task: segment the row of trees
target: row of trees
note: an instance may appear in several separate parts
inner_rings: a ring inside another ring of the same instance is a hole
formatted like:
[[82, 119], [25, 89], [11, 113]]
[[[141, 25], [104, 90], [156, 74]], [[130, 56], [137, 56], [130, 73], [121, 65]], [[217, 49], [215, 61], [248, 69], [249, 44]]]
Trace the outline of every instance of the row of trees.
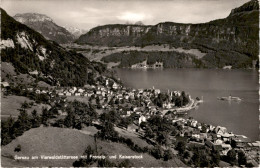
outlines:
[[144, 127], [145, 127], [145, 137], [149, 138], [150, 139], [154, 139], [158, 144], [166, 146], [169, 146], [171, 142], [170, 141], [169, 137], [172, 132], [173, 129], [174, 131], [174, 127], [170, 121], [166, 118], [162, 118], [162, 117], [158, 115], [155, 115], [153, 116], [147, 120], [147, 122]]
[[114, 53], [102, 58], [101, 60], [107, 63], [112, 62], [120, 62], [119, 68], [120, 67], [130, 67], [135, 64], [140, 63], [146, 60], [148, 65], [151, 65], [157, 62], [162, 62], [164, 68], [200, 68], [205, 66], [204, 63], [193, 55], [185, 53], [181, 53], [174, 51], [132, 51], [126, 52], [128, 51], [124, 51], [119, 53]]
[[53, 126], [60, 127], [65, 127], [63, 126], [70, 128], [83, 129], [81, 128], [85, 125], [89, 126], [92, 125], [92, 122], [97, 119], [98, 115], [96, 111], [95, 112], [95, 108], [91, 103], [85, 104], [87, 103], [80, 102], [76, 100], [72, 101], [74, 102], [68, 102], [66, 108], [65, 106], [64, 110], [67, 114], [68, 115], [64, 118], [66, 119], [60, 119], [56, 121], [53, 125]]
[[[131, 122], [130, 120], [132, 119], [125, 119], [125, 120], [119, 117], [118, 116], [114, 111], [111, 111], [107, 113], [103, 113], [100, 117], [100, 120], [102, 124], [102, 129], [95, 135], [99, 138], [103, 140], [109, 140], [113, 142], [118, 142], [126, 144], [128, 147], [137, 152], [148, 153], [155, 157], [157, 159], [164, 159], [165, 161], [169, 160], [173, 158], [173, 154], [171, 150], [164, 150], [158, 145], [152, 148], [144, 147], [145, 148], [140, 147], [131, 140], [132, 139], [121, 137], [123, 136], [119, 136], [118, 132], [115, 131], [114, 126], [115, 124], [119, 125], [123, 125], [121, 124], [124, 123], [127, 125]], [[157, 122], [155, 118], [151, 121], [155, 124]], [[157, 141], [161, 141], [159, 137]], [[168, 125], [167, 124], [166, 122], [164, 126]], [[163, 138], [161, 138], [162, 140], [163, 142]], [[129, 121], [124, 121], [127, 120]], [[160, 128], [163, 129], [165, 128]]]
[[34, 128], [38, 127], [42, 124], [46, 124], [46, 119], [50, 117], [51, 116], [47, 113], [49, 112], [45, 107], [42, 111], [42, 116], [38, 115], [37, 111], [35, 110], [32, 111], [31, 115], [29, 115], [25, 109], [20, 109], [20, 113], [17, 120], [16, 121], [10, 116], [6, 121], [2, 121], [1, 124], [1, 139], [2, 137], [1, 145], [5, 145], [9, 143], [14, 139], [19, 136], [20, 136], [26, 131], [32, 128]]
[[33, 100], [37, 103], [40, 103], [47, 104], [50, 99], [50, 96], [49, 95], [44, 93], [38, 94], [37, 94], [34, 92], [27, 90], [27, 87], [29, 87], [25, 85], [21, 85], [13, 86], [11, 85], [10, 87], [6, 88], [6, 90], [4, 94], [7, 96], [7, 95], [14, 94], [14, 95], [27, 97], [32, 100]]
[[152, 99], [153, 103], [159, 107], [163, 107], [163, 103], [166, 102], [171, 102], [175, 104], [175, 106], [180, 107], [187, 105], [189, 102], [189, 98], [187, 94], [183, 91], [182, 91], [180, 96], [176, 95], [174, 95], [171, 97], [166, 93], [161, 93], [157, 95], [159, 96], [155, 97], [152, 97]]
[[239, 165], [239, 166], [243, 165], [247, 167], [253, 167], [252, 163], [248, 163], [247, 160], [245, 153], [241, 150], [235, 151], [234, 149], [230, 149], [232, 150], [228, 151], [227, 156], [223, 156], [222, 159], [227, 162], [231, 164], [232, 166], [235, 165]]

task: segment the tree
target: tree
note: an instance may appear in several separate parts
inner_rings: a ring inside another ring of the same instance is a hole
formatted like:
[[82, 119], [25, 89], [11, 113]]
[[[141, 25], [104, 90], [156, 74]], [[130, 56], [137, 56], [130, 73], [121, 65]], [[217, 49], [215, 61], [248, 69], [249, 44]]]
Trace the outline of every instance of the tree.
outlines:
[[229, 150], [227, 154], [227, 158], [229, 162], [231, 165], [235, 165], [236, 161], [236, 153], [234, 149], [230, 149], [232, 150]]
[[19, 144], [15, 147], [14, 151], [16, 152], [20, 152], [21, 150], [21, 145]]
[[159, 159], [165, 156], [164, 155], [162, 148], [158, 145], [157, 145], [152, 149], [151, 154], [157, 159]]
[[246, 164], [246, 167], [254, 167], [254, 165], [250, 162]]
[[193, 155], [191, 159], [195, 167], [209, 167], [210, 165], [209, 158], [207, 156], [207, 152], [204, 150], [199, 148], [195, 148]]
[[182, 101], [181, 97], [176, 97], [175, 101], [175, 105], [178, 107], [181, 107], [182, 105]]
[[179, 155], [183, 155], [184, 152], [186, 148], [186, 143], [183, 141], [179, 141], [177, 144], [175, 149], [178, 150], [179, 154]]
[[152, 138], [154, 138], [155, 135], [152, 130], [150, 126], [147, 126], [145, 132], [145, 137]]
[[213, 150], [211, 154], [211, 156], [213, 164], [214, 167], [218, 167], [219, 165], [220, 160], [220, 156], [219, 151], [215, 150]]
[[162, 131], [158, 132], [157, 138], [156, 139], [158, 143], [159, 141], [159, 144], [167, 146], [169, 145], [169, 136], [167, 132], [166, 131], [160, 132]]
[[41, 119], [41, 123], [45, 125], [46, 127], [47, 125], [47, 120], [48, 120], [50, 116], [49, 117], [49, 113], [47, 109], [48, 108], [43, 108], [42, 110]]
[[193, 164], [197, 167], [201, 166], [200, 165], [200, 155], [198, 150], [195, 150], [191, 159]]
[[188, 104], [189, 103], [189, 99], [187, 95], [186, 95], [184, 91], [183, 90], [181, 94], [182, 100], [182, 106], [184, 106]]
[[209, 167], [210, 165], [209, 159], [208, 159], [206, 154], [204, 153], [199, 153], [201, 154], [200, 159], [200, 165], [198, 166], [203, 167]]
[[40, 121], [40, 117], [38, 115], [36, 110], [34, 109], [32, 112], [32, 120], [31, 118], [32, 128], [34, 128], [39, 127], [41, 122]]
[[19, 136], [23, 134], [23, 133], [31, 128], [31, 120], [26, 110], [22, 109], [21, 108], [20, 113], [17, 120], [14, 124], [14, 132], [15, 136]]
[[107, 122], [103, 125], [103, 129], [102, 127], [101, 131], [98, 132], [98, 137], [100, 137], [102, 139], [116, 141], [118, 138], [118, 132], [115, 131], [112, 123], [111, 122]]
[[22, 103], [21, 108], [26, 109], [30, 107], [28, 103], [26, 102], [28, 101], [24, 101], [24, 103]]
[[237, 145], [236, 140], [235, 142], [232, 138], [231, 142], [231, 146], [232, 148], [236, 148]]
[[68, 114], [64, 120], [64, 125], [69, 128], [72, 127], [74, 127], [75, 123], [75, 114], [72, 112], [68, 112]]
[[202, 124], [202, 131], [200, 132], [205, 133], [207, 132], [207, 126], [204, 124]]
[[246, 165], [247, 161], [246, 157], [243, 151], [241, 150], [239, 150], [238, 153], [238, 164], [241, 165]]
[[131, 122], [132, 122], [130, 117], [126, 117], [128, 118], [122, 118], [120, 119], [120, 123], [117, 125], [123, 126], [125, 128], [129, 127], [127, 126], [131, 124]]
[[190, 157], [190, 153], [187, 151], [185, 151], [183, 156], [186, 160], [187, 159]]
[[175, 127], [173, 127], [171, 131], [171, 135], [174, 136], [178, 135], [177, 134], [177, 131]]
[[116, 113], [116, 112], [112, 110], [112, 111], [107, 112], [109, 113], [102, 113], [100, 117], [100, 119], [102, 123], [109, 122], [116, 124], [118, 122], [119, 118], [119, 117]]
[[5, 145], [11, 142], [11, 140], [15, 138], [14, 129], [14, 123], [15, 123], [14, 119], [10, 116], [6, 121], [1, 121], [1, 145]]
[[165, 151], [164, 154], [164, 161], [167, 161], [172, 159], [173, 158], [173, 154], [171, 150], [172, 149], [169, 149]]
[[118, 167], [132, 167], [133, 166], [131, 162], [129, 162], [131, 161], [127, 159], [118, 164]]
[[117, 165], [115, 163], [111, 162], [107, 159], [102, 159], [98, 160], [98, 167], [116, 167]]

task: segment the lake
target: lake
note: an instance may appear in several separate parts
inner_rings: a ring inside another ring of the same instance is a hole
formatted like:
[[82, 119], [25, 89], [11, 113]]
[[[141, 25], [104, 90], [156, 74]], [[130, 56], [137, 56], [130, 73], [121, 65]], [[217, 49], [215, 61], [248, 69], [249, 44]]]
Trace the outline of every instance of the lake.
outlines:
[[[143, 70], [121, 69], [116, 69], [118, 76], [126, 86], [138, 89], [141, 88], [150, 88], [154, 87], [165, 91], [170, 90], [175, 90], [184, 91], [190, 94], [192, 98], [203, 97], [204, 103], [200, 104], [198, 108], [190, 111], [188, 115], [201, 122], [217, 126], [218, 125], [226, 127], [230, 131], [236, 134], [240, 134], [245, 135], [252, 140], [259, 140], [259, 115], [258, 76], [258, 70], [228, 70], [206, 69], [183, 69]], [[229, 95], [242, 98], [241, 102], [231, 101], [233, 102], [217, 100], [217, 97], [225, 97]]]

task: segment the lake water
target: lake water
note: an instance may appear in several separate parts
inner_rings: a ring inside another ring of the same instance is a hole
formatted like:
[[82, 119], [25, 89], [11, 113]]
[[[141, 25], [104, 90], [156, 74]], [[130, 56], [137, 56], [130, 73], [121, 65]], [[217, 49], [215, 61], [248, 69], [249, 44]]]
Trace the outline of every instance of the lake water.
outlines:
[[[201, 97], [203, 96], [204, 103], [199, 105], [198, 109], [191, 110], [188, 115], [201, 122], [217, 126], [218, 125], [226, 127], [230, 131], [236, 134], [240, 134], [248, 136], [252, 140], [259, 140], [259, 111], [258, 80], [258, 70], [213, 70], [205, 69], [207, 70], [195, 69], [175, 69], [153, 70], [141, 70], [121, 69], [117, 69], [118, 76], [126, 86], [138, 89], [139, 88], [150, 88], [155, 87], [166, 91], [168, 90], [175, 90], [184, 91], [190, 94], [192, 98]], [[236, 96], [242, 98], [242, 102], [230, 102], [217, 100], [217, 97], [230, 96]]]

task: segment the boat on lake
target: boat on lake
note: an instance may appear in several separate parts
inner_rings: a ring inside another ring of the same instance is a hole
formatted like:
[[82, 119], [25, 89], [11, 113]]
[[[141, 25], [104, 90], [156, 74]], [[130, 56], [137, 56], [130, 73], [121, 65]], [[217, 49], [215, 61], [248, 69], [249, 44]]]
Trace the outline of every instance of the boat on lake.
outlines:
[[227, 97], [218, 97], [219, 100], [228, 101], [241, 101], [242, 99], [238, 97], [232, 97], [231, 95]]

